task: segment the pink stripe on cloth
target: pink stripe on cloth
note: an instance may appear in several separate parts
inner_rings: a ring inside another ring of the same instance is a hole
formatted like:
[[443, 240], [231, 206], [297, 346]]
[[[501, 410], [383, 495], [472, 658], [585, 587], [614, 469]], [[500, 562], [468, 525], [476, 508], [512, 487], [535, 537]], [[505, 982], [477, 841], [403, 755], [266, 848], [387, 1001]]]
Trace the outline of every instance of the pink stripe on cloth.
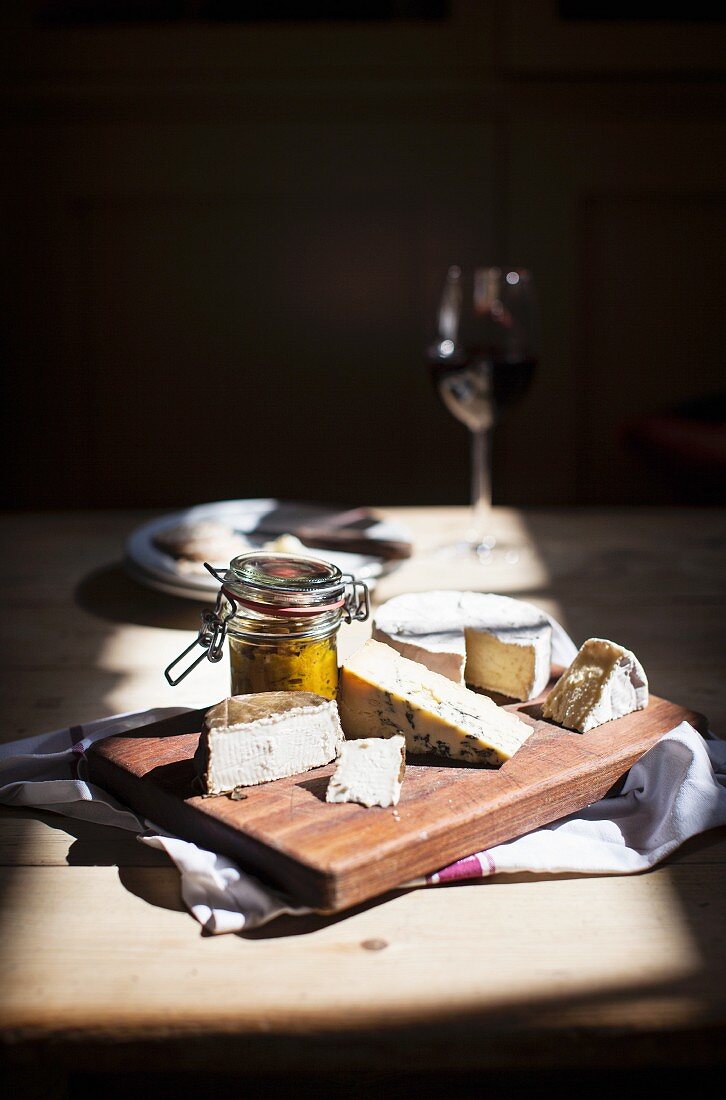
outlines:
[[495, 873], [496, 869], [494, 861], [488, 851], [483, 852], [463, 858], [433, 874], [427, 876], [426, 881], [431, 884], [482, 877]]
[[478, 857], [481, 863], [482, 857], [486, 860], [488, 867], [488, 871], [485, 870], [482, 863], [482, 874], [495, 874], [497, 869], [494, 860], [489, 851], [479, 852]]

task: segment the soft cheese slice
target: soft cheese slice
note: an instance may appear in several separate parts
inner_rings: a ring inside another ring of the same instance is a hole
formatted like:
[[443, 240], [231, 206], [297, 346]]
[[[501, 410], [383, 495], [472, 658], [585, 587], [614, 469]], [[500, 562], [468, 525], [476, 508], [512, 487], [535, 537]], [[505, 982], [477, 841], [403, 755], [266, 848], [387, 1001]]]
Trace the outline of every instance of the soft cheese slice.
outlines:
[[395, 806], [399, 801], [404, 774], [406, 753], [405, 738], [400, 735], [394, 735], [389, 738], [376, 737], [347, 741], [343, 744], [334, 774], [330, 777], [325, 800], [330, 803], [356, 802], [368, 807], [379, 806], [384, 807]]
[[344, 739], [335, 702], [307, 692], [270, 692], [236, 696], [224, 700], [205, 713], [197, 760], [204, 787], [208, 794], [220, 794], [233, 791], [237, 787], [254, 785], [300, 773], [325, 764], [336, 758]]
[[371, 640], [342, 665], [338, 701], [341, 723], [348, 738], [385, 737], [401, 733], [405, 736], [408, 752], [422, 754], [432, 753], [456, 759], [493, 766], [497, 766], [512, 756], [533, 732], [533, 728], [498, 706], [485, 696], [479, 695], [416, 662], [407, 659], [387, 645]]
[[465, 682], [482, 689], [501, 693], [518, 700], [527, 700], [535, 697], [544, 689], [549, 679], [551, 659], [551, 625], [546, 615], [532, 604], [496, 594], [472, 592], [432, 591], [407, 594], [393, 598], [380, 607], [374, 616], [373, 637], [398, 650], [403, 656], [416, 661], [458, 683]]
[[615, 643], [604, 639], [591, 638], [582, 645], [575, 659], [549, 694], [542, 707], [542, 714], [569, 729], [584, 733], [602, 724], [646, 707], [648, 702], [648, 683], [644, 670], [634, 654]]

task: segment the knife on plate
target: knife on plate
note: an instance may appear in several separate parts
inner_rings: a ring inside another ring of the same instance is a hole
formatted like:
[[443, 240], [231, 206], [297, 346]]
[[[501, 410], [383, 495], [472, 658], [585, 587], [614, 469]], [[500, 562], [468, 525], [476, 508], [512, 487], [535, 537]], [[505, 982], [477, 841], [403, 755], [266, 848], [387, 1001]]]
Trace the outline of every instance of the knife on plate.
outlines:
[[274, 512], [262, 518], [254, 529], [245, 533], [251, 535], [262, 535], [272, 538], [284, 534], [294, 535], [308, 547], [314, 549], [335, 549], [376, 556], [388, 561], [406, 559], [412, 555], [412, 545], [409, 541], [365, 535], [366, 530], [380, 521], [366, 508], [357, 508], [335, 514], [322, 516], [317, 522], [297, 523], [290, 524], [275, 518]]

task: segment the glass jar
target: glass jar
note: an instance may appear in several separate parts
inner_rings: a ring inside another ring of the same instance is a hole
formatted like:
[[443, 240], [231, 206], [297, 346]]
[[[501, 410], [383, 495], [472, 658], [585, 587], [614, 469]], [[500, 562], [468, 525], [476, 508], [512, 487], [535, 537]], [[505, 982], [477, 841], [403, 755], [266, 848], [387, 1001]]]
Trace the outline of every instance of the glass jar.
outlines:
[[[230, 640], [231, 695], [271, 691], [310, 691], [327, 698], [335, 698], [338, 680], [337, 633], [342, 621], [365, 620], [369, 615], [368, 587], [323, 559], [255, 550], [234, 558], [223, 575], [207, 567], [222, 584], [214, 612], [204, 611], [198, 637], [166, 671], [167, 680], [174, 686], [203, 659], [220, 660], [225, 636]], [[175, 680], [170, 672], [197, 644], [206, 649]]]

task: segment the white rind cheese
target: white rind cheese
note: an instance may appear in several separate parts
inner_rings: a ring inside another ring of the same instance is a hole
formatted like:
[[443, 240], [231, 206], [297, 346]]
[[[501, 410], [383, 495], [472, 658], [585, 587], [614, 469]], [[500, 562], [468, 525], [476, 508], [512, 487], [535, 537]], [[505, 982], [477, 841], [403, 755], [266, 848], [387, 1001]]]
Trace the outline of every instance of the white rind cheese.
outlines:
[[557, 683], [543, 704], [542, 715], [569, 729], [584, 733], [605, 723], [646, 707], [648, 703], [648, 682], [642, 666], [634, 654], [615, 643], [604, 639], [591, 638], [583, 644], [575, 659]]
[[486, 697], [478, 694], [404, 657], [387, 645], [371, 640], [342, 665], [338, 701], [341, 722], [347, 738], [388, 737], [399, 733], [405, 736], [407, 750], [414, 754], [435, 754], [455, 759], [496, 767], [513, 755], [533, 732], [533, 728]]
[[211, 708], [205, 716], [196, 762], [207, 794], [229, 793], [238, 787], [256, 785], [303, 772], [328, 763], [338, 755], [344, 739], [335, 702], [307, 692], [269, 692], [231, 697]]
[[391, 646], [408, 659], [416, 661], [458, 683], [468, 683], [478, 688], [501, 693], [518, 700], [531, 700], [543, 691], [549, 680], [551, 664], [551, 624], [544, 613], [529, 603], [494, 594], [472, 592], [433, 591], [398, 596], [383, 604], [374, 615], [373, 638]]
[[326, 794], [326, 802], [339, 803], [355, 802], [367, 807], [378, 806], [382, 807], [395, 806], [399, 801], [405, 769], [406, 748], [404, 736], [396, 735], [389, 738], [375, 737], [344, 742], [335, 770], [330, 779]]

